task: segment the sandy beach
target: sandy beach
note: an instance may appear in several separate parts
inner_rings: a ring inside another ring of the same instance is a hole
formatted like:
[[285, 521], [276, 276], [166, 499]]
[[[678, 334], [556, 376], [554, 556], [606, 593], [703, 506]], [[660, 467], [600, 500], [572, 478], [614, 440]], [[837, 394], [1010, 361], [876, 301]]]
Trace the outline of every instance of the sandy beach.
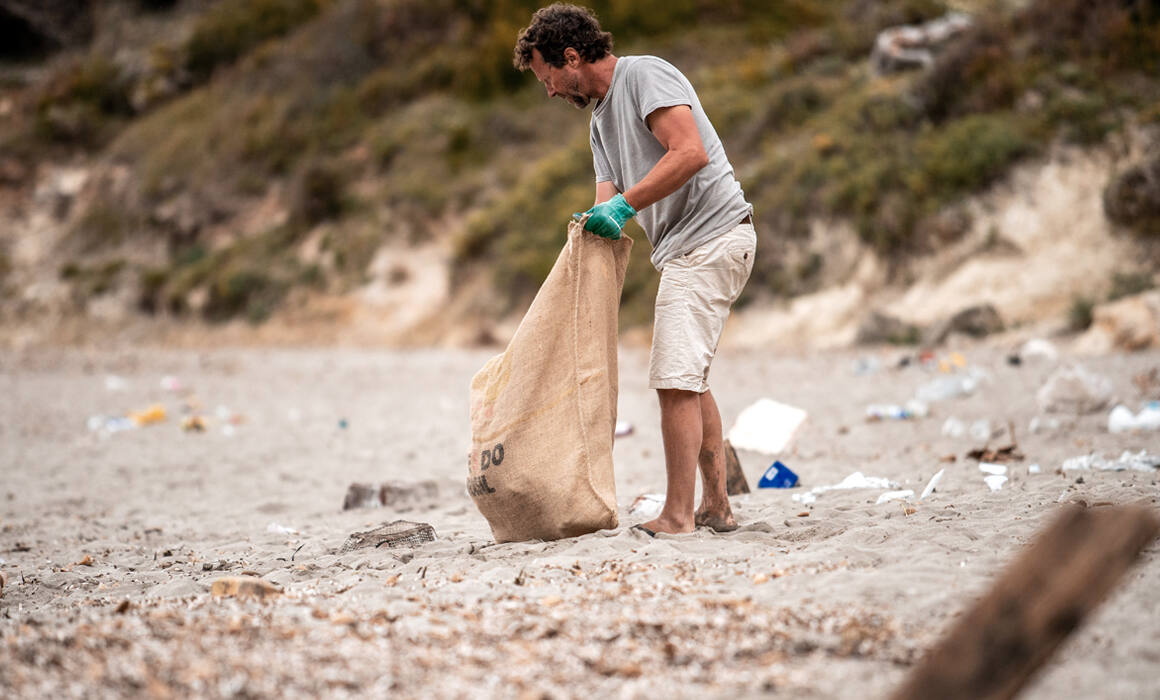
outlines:
[[[710, 381], [728, 428], [742, 409], [765, 396], [805, 409], [810, 416], [781, 460], [802, 478], [797, 489], [759, 489], [733, 500], [740, 530], [649, 538], [627, 527], [645, 519], [627, 511], [638, 494], [664, 492], [664, 470], [656, 399], [646, 386], [647, 351], [626, 347], [621, 352], [619, 417], [634, 427], [614, 448], [621, 528], [562, 541], [497, 544], [465, 491], [469, 378], [496, 350], [23, 350], [0, 354], [0, 481], [0, 694], [6, 697], [731, 697], [858, 698], [884, 696], [1063, 504], [1136, 503], [1158, 508], [1158, 471], [1060, 471], [1064, 459], [1092, 453], [1160, 452], [1160, 433], [1109, 434], [1106, 410], [1045, 421], [1035, 394], [1067, 355], [1013, 366], [995, 343], [960, 349], [967, 364], [986, 373], [975, 394], [931, 404], [928, 417], [872, 422], [864, 417], [869, 403], [903, 403], [940, 372], [916, 363], [898, 368], [903, 348], [780, 356], [758, 350], [722, 349]], [[1024, 697], [1156, 698], [1160, 661], [1160, 545], [1154, 542], [1101, 608], [1049, 662]], [[1078, 359], [1111, 382], [1116, 398], [1131, 407], [1160, 396], [1160, 387], [1132, 379], [1160, 366], [1160, 352]], [[435, 494], [401, 507], [341, 509], [350, 483], [435, 481]], [[398, 519], [430, 523], [437, 540], [414, 548], [340, 550], [350, 534]], [[1010, 443], [1006, 424], [1013, 424], [1023, 461], [1007, 462], [1009, 482], [991, 492], [968, 450]], [[883, 488], [826, 491], [811, 505], [793, 499], [815, 487], [836, 484], [854, 472], [888, 479], [916, 496], [877, 504]], [[266, 600], [211, 596], [212, 580], [242, 574], [261, 577], [283, 591]], [[162, 404], [165, 421], [113, 433], [99, 417], [121, 415]], [[994, 433], [988, 441], [942, 434], [950, 416], [970, 424], [987, 418]], [[752, 487], [774, 458], [742, 450], [740, 460]], [[186, 409], [207, 416], [205, 433], [181, 430]], [[940, 485], [925, 501], [917, 497], [934, 473], [946, 469]]]

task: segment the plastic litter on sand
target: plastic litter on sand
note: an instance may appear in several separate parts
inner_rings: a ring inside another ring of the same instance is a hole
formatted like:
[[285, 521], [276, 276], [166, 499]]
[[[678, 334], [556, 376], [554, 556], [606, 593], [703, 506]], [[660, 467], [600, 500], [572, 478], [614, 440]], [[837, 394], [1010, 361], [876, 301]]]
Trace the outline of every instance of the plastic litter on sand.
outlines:
[[1119, 471], [1131, 470], [1148, 472], [1160, 469], [1160, 455], [1151, 455], [1145, 449], [1137, 453], [1124, 451], [1118, 459], [1112, 460], [1105, 459], [1098, 453], [1078, 456], [1064, 460], [1060, 468], [1064, 471], [1090, 470]]
[[629, 507], [629, 514], [635, 516], [650, 518], [657, 516], [661, 512], [666, 498], [665, 494], [640, 494]]
[[876, 506], [893, 500], [906, 499], [913, 497], [914, 491], [910, 489], [898, 490], [885, 492], [879, 496], [876, 502]]
[[807, 418], [807, 412], [802, 409], [775, 401], [768, 398], [762, 398], [742, 411], [727, 436], [731, 444], [737, 449], [744, 449], [772, 455], [780, 452], [786, 448], [797, 430]]
[[1135, 414], [1126, 406], [1121, 404], [1114, 407], [1109, 414], [1107, 426], [1109, 432], [1115, 434], [1129, 432], [1139, 432], [1160, 430], [1160, 401], [1151, 401], [1144, 405], [1139, 413]]
[[980, 462], [978, 466], [981, 471], [987, 474], [994, 475], [1003, 475], [1007, 474], [1008, 468], [1004, 465], [984, 462]]
[[898, 485], [888, 479], [880, 477], [868, 477], [859, 471], [851, 474], [837, 484], [815, 487], [808, 492], [791, 496], [793, 500], [805, 504], [814, 503], [818, 495], [833, 490], [862, 489], [866, 488], [889, 489], [896, 489]]
[[919, 497], [920, 501], [925, 499], [933, 493], [935, 489], [941, 481], [945, 473], [945, 469], [940, 469], [937, 473], [933, 475]]
[[984, 481], [991, 491], [999, 491], [1009, 478], [1005, 475], [991, 474], [984, 477]]
[[763, 474], [758, 483], [758, 488], [794, 488], [798, 483], [799, 479], [798, 475], [793, 472], [780, 461], [775, 461]]

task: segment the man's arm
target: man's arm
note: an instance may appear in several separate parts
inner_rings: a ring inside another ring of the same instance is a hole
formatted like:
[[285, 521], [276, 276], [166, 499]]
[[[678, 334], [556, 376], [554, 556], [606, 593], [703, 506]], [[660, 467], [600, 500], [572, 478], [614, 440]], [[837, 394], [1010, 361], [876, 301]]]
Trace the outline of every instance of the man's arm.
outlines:
[[611, 182], [597, 183], [596, 205], [588, 211], [585, 229], [605, 238], [617, 239], [621, 237], [624, 224], [640, 210], [675, 192], [708, 163], [708, 158], [690, 107], [683, 105], [656, 109], [645, 118], [648, 126], [666, 152], [642, 180], [623, 194], [619, 194]]
[[608, 201], [614, 196], [620, 192], [611, 181], [603, 181], [596, 183], [596, 196], [594, 205]]
[[[658, 108], [645, 118], [649, 128], [665, 150], [665, 154], [641, 181], [624, 193], [625, 200], [637, 211], [653, 204], [679, 189], [702, 168], [708, 164], [709, 160], [690, 107], [686, 105]], [[598, 185], [598, 199], [601, 192]]]

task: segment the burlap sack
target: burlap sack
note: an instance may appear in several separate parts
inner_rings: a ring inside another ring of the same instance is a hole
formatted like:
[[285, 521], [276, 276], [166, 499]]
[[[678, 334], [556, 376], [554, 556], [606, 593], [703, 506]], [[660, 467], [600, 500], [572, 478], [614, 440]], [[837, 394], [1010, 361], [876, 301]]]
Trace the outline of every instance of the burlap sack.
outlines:
[[471, 381], [472, 452], [469, 458], [468, 491], [487, 520], [497, 542], [558, 539], [618, 526], [612, 451], [618, 392], [617, 351], [618, 308], [632, 241], [627, 236], [613, 242], [587, 233], [575, 221], [569, 225], [568, 240], [506, 350], [489, 361]]

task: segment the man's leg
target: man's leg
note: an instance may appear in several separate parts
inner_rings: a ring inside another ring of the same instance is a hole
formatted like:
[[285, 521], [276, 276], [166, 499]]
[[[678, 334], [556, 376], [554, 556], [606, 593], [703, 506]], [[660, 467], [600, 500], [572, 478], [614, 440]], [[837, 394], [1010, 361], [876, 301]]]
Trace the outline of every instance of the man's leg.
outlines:
[[661, 417], [661, 424], [666, 464], [667, 485], [666, 498], [661, 514], [655, 519], [642, 525], [653, 532], [684, 533], [693, 531], [695, 527], [694, 518], [695, 488], [698, 458], [702, 448], [702, 412], [700, 395], [696, 392], [676, 389], [658, 389]]
[[710, 391], [706, 390], [699, 399], [702, 429], [702, 439], [698, 462], [702, 478], [702, 502], [695, 514], [695, 524], [699, 526], [707, 526], [716, 531], [724, 532], [736, 529], [737, 525], [732, 513], [726, 489], [726, 472], [723, 442], [723, 432], [721, 419], [718, 408]]

